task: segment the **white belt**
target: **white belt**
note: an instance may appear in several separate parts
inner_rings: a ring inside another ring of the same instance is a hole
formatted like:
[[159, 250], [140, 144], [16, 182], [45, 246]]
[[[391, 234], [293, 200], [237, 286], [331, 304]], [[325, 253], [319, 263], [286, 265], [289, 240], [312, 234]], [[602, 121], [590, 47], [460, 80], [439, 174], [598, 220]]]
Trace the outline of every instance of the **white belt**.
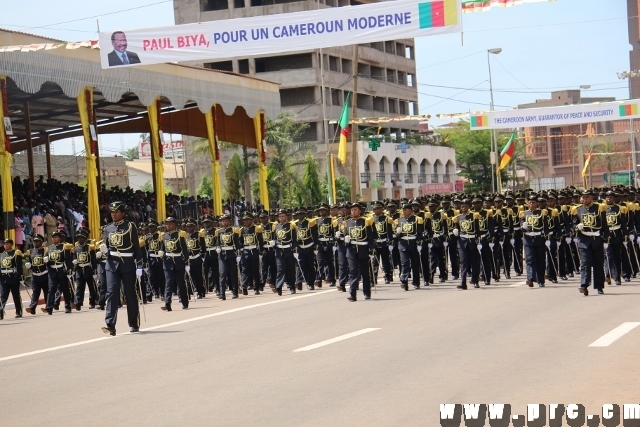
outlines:
[[292, 245], [290, 244], [286, 244], [288, 245], [277, 245], [278, 248], [283, 249], [287, 248], [291, 248]]
[[255, 245], [251, 245], [247, 246], [244, 246], [243, 249], [246, 250], [250, 250], [255, 249], [258, 247]]
[[541, 236], [542, 234], [542, 232], [525, 232], [525, 235], [530, 236]]
[[158, 254], [150, 254], [148, 255], [152, 258], [163, 258]]
[[487, 237], [489, 237], [489, 232], [486, 233], [479, 236], [480, 239]]
[[475, 239], [476, 237], [476, 235], [462, 234], [460, 234], [459, 237], [469, 239]]
[[110, 251], [110, 253], [112, 256], [125, 257], [133, 257], [133, 253], [124, 252]]
[[182, 253], [165, 253], [166, 256], [171, 257], [181, 257], [182, 255]]
[[330, 242], [331, 240], [331, 238], [319, 238], [318, 240], [321, 242]]
[[616, 226], [609, 227], [610, 232], [611, 231], [615, 231], [620, 229], [621, 227], [620, 225], [616, 225]]
[[383, 243], [388, 241], [388, 239], [377, 239], [376, 242], [379, 243]]
[[504, 233], [509, 232], [509, 229], [508, 228], [504, 229], [503, 227], [503, 232], [506, 232]]
[[221, 246], [220, 249], [223, 250], [235, 250], [235, 247], [227, 246]]
[[4, 270], [0, 270], [0, 273], [5, 274], [17, 273], [17, 270], [15, 269], [6, 269], [8, 270], [2, 269]]
[[433, 238], [437, 238], [442, 236], [444, 234], [442, 233], [434, 233]]
[[416, 240], [417, 237], [415, 236], [404, 236], [402, 237], [401, 238], [401, 239], [406, 240]]
[[298, 248], [305, 249], [313, 246], [314, 244], [312, 241], [311, 243], [304, 245], [299, 245]]
[[514, 227], [514, 231], [520, 231], [521, 229], [521, 227]]
[[599, 231], [593, 232], [581, 231], [581, 233], [587, 236], [595, 237], [600, 236], [600, 232]]
[[78, 264], [78, 267], [82, 268], [89, 267], [92, 265], [89, 263], [85, 263], [83, 264]]
[[64, 267], [64, 264], [54, 264], [49, 266], [50, 267], [56, 269], [58, 269]]
[[48, 273], [46, 272], [48, 271], [43, 271], [45, 272], [35, 273], [37, 272], [32, 272], [32, 276], [42, 276]]
[[206, 248], [207, 252], [211, 252], [216, 250], [216, 248], [214, 247], [210, 248], [207, 248], [207, 250]]
[[351, 244], [358, 245], [368, 245], [368, 242], [364, 241], [351, 241]]
[[200, 257], [202, 255], [198, 253], [199, 254], [189, 256], [189, 259], [196, 259]]
[[263, 247], [267, 249], [273, 248], [273, 246], [268, 244], [265, 244]]

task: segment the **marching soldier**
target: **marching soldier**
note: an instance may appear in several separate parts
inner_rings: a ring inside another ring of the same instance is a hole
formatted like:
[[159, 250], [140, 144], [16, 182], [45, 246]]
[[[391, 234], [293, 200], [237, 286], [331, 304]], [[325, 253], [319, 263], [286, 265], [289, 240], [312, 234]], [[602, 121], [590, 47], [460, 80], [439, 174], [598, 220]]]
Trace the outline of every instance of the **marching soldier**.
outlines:
[[105, 241], [100, 245], [100, 250], [106, 258], [106, 277], [107, 281], [105, 321], [106, 326], [102, 328], [103, 332], [112, 336], [116, 336], [116, 327], [118, 310], [120, 303], [121, 288], [127, 301], [127, 316], [131, 333], [139, 332], [140, 323], [139, 308], [137, 294], [136, 265], [142, 262], [142, 254], [140, 250], [137, 228], [134, 223], [124, 219], [126, 211], [126, 206], [123, 202], [117, 201], [109, 205], [111, 216], [113, 222], [106, 226], [104, 230]]
[[510, 279], [510, 275], [513, 249], [512, 248], [511, 241], [514, 231], [513, 214], [512, 209], [504, 206], [504, 200], [501, 196], [497, 196], [494, 200], [495, 206], [494, 214], [496, 218], [496, 226], [499, 231], [497, 238], [497, 243], [494, 249], [494, 257], [495, 261], [498, 266], [503, 265], [506, 279]]
[[219, 293], [218, 298], [222, 300], [226, 300], [226, 291], [228, 287], [232, 293], [232, 299], [238, 298], [238, 263], [240, 260], [239, 250], [240, 252], [242, 245], [239, 234], [239, 230], [231, 226], [231, 216], [228, 213], [220, 218], [221, 227], [216, 230], [216, 239], [219, 268]]
[[360, 277], [362, 277], [363, 291], [365, 300], [371, 299], [371, 276], [372, 270], [371, 259], [374, 255], [375, 249], [376, 232], [373, 226], [374, 218], [365, 218], [361, 216], [365, 209], [358, 202], [351, 205], [351, 217], [346, 221], [345, 232], [345, 243], [347, 250], [347, 258], [349, 270], [350, 297], [349, 295], [348, 300], [354, 303], [357, 299], [357, 292], [359, 285]]
[[186, 243], [188, 251], [188, 262], [189, 270], [186, 275], [191, 279], [197, 293], [196, 298], [204, 298], [206, 290], [204, 286], [203, 271], [203, 257], [206, 252], [205, 237], [204, 232], [198, 231], [196, 229], [196, 221], [192, 218], [188, 218], [186, 221]]
[[447, 280], [448, 274], [446, 267], [446, 249], [445, 244], [448, 245], [447, 238], [448, 234], [447, 221], [447, 216], [441, 211], [437, 211], [438, 203], [433, 199], [428, 202], [428, 207], [430, 216], [431, 228], [433, 233], [430, 244], [430, 277], [433, 279], [435, 277], [436, 267], [439, 271], [439, 283], [443, 283]]
[[448, 232], [448, 237], [445, 239], [447, 244], [444, 251], [449, 253], [448, 254], [453, 280], [459, 280], [459, 258], [457, 246], [458, 237], [453, 234], [454, 227], [453, 218], [459, 215], [459, 211], [451, 207], [451, 198], [446, 196], [445, 196], [441, 203], [442, 206], [441, 211], [444, 215]]
[[496, 272], [493, 263], [493, 255], [489, 243], [495, 240], [495, 225], [492, 210], [483, 209], [483, 200], [478, 197], [472, 200], [473, 211], [479, 214], [478, 223], [478, 243], [477, 247], [480, 252], [480, 264], [481, 268], [480, 273], [483, 277], [485, 285], [489, 285], [493, 276], [499, 282], [498, 272]]
[[218, 255], [216, 251], [216, 238], [213, 218], [209, 215], [205, 215], [202, 220], [203, 224], [203, 230], [205, 245], [205, 252], [203, 264], [204, 274], [207, 284], [207, 290], [211, 292], [215, 291], [217, 297], [219, 294], [219, 289], [218, 285], [219, 281], [219, 274]]
[[574, 228], [577, 233], [577, 245], [580, 256], [580, 279], [581, 285], [578, 291], [588, 297], [588, 288], [591, 283], [593, 268], [593, 285], [599, 294], [604, 294], [603, 290], [604, 284], [604, 243], [609, 239], [609, 233], [606, 216], [606, 206], [597, 204], [593, 202], [594, 194], [592, 190], [585, 190], [582, 194], [583, 202], [581, 206], [573, 207], [571, 212]]
[[162, 236], [162, 244], [160, 253], [163, 255], [163, 263], [166, 287], [165, 288], [165, 305], [160, 308], [164, 311], [172, 311], [171, 303], [173, 294], [177, 291], [178, 297], [182, 305], [182, 309], [188, 309], [190, 296], [185, 279], [186, 270], [189, 253], [185, 238], [186, 234], [178, 229], [178, 220], [173, 217], [169, 217], [164, 220], [165, 226], [165, 231]]
[[261, 225], [253, 225], [253, 215], [247, 212], [243, 217], [243, 226], [240, 230], [240, 236], [242, 244], [242, 248], [240, 264], [242, 288], [242, 295], [248, 295], [248, 289], [252, 287], [255, 295], [260, 295], [262, 286], [260, 275], [260, 253], [262, 252], [263, 240], [263, 233]]
[[422, 230], [423, 232], [418, 249], [420, 261], [420, 269], [423, 281], [425, 287], [432, 283], [431, 270], [429, 254], [429, 243], [431, 239], [432, 232], [431, 225], [430, 214], [424, 211], [421, 202], [415, 199], [411, 203], [414, 215], [423, 220], [423, 225]]
[[162, 253], [162, 233], [158, 231], [158, 222], [151, 218], [147, 224], [149, 232], [145, 238], [145, 246], [147, 249], [147, 271], [149, 280], [155, 297], [164, 301], [165, 285], [165, 279]]
[[[395, 228], [393, 231], [393, 249], [391, 250], [392, 260], [392, 266], [400, 271], [400, 257], [398, 247], [397, 237], [395, 234]], [[386, 205], [387, 215], [395, 222], [401, 217], [401, 213], [397, 210], [398, 206], [394, 200], [389, 200]]]
[[65, 306], [65, 313], [71, 313], [71, 302], [73, 298], [71, 290], [71, 273], [73, 266], [73, 257], [72, 253], [73, 245], [64, 243], [63, 242], [67, 235], [62, 231], [54, 231], [52, 235], [53, 244], [49, 246], [43, 259], [48, 268], [48, 289], [46, 306], [40, 310], [51, 315], [54, 307], [57, 307], [56, 300], [56, 294], [59, 290], [64, 298]]
[[480, 233], [479, 227], [480, 213], [470, 211], [471, 200], [463, 199], [460, 203], [459, 215], [453, 218], [453, 223], [454, 227], [453, 232], [457, 239], [457, 247], [459, 255], [460, 267], [460, 278], [461, 282], [456, 288], [463, 290], [467, 290], [467, 277], [470, 276], [470, 282], [475, 288], [479, 288], [479, 264], [480, 254], [477, 248], [477, 240]]
[[87, 242], [88, 234], [86, 230], [81, 230], [77, 235], [77, 241], [72, 252], [74, 256], [73, 263], [75, 269], [74, 273], [75, 277], [76, 290], [74, 302], [71, 305], [75, 310], [80, 311], [84, 301], [85, 287], [89, 287], [89, 308], [94, 309], [98, 298], [98, 293], [93, 277], [93, 273], [96, 268], [96, 250], [95, 246]]
[[316, 221], [318, 232], [317, 260], [318, 270], [320, 280], [317, 284], [318, 288], [322, 286], [322, 279], [331, 286], [335, 286], [335, 271], [333, 247], [334, 247], [334, 238], [335, 232], [333, 228], [333, 220], [329, 215], [329, 205], [321, 203], [318, 210], [319, 216]]
[[545, 283], [545, 261], [546, 257], [545, 246], [545, 239], [549, 232], [549, 216], [546, 209], [539, 209], [538, 204], [539, 202], [537, 194], [531, 194], [528, 199], [529, 209], [520, 213], [520, 225], [524, 233], [523, 241], [526, 260], [526, 266], [527, 278], [526, 283], [529, 287], [533, 287], [535, 282], [540, 287], [544, 287]]
[[629, 271], [629, 267], [628, 263], [623, 269], [623, 263], [627, 260], [622, 256], [622, 252], [627, 250], [623, 244], [628, 234], [627, 225], [627, 207], [619, 205], [615, 203], [616, 194], [613, 190], [606, 193], [606, 220], [609, 232], [608, 245], [606, 249], [607, 265], [609, 280], [613, 279], [615, 285], [621, 285], [622, 271]]
[[[102, 251], [98, 250], [96, 252], [97, 269], [96, 267], [96, 281], [98, 285], [98, 304], [97, 308], [100, 310], [105, 310], [106, 304], [107, 281], [106, 280], [106, 255]], [[104, 225], [101, 229], [101, 240], [97, 241], [95, 245], [99, 249], [105, 242], [105, 234], [104, 230], [105, 228]]]
[[395, 227], [401, 264], [400, 273], [401, 288], [408, 292], [408, 283], [410, 273], [414, 289], [420, 289], [421, 266], [420, 253], [424, 229], [424, 222], [422, 218], [414, 215], [411, 204], [405, 203], [402, 207], [402, 216], [394, 222]]
[[521, 195], [515, 195], [519, 204], [516, 204], [512, 195], [507, 195], [505, 199], [507, 204], [507, 208], [511, 209], [511, 221], [513, 225], [513, 232], [512, 237], [509, 242], [511, 244], [513, 256], [513, 265], [516, 278], [523, 274], [523, 232], [520, 225], [520, 212], [524, 210], [524, 208], [520, 203], [520, 201], [525, 202]]
[[340, 204], [339, 215], [333, 222], [333, 227], [335, 231], [335, 236], [336, 246], [333, 248], [337, 255], [338, 275], [338, 283], [337, 289], [342, 292], [346, 292], [346, 284], [348, 280], [348, 267], [346, 255], [346, 247], [344, 241], [344, 230], [345, 222], [348, 218], [349, 211], [347, 203]]
[[262, 231], [263, 244], [262, 249], [262, 262], [261, 269], [263, 282], [266, 284], [275, 292], [275, 281], [277, 269], [275, 255], [275, 235], [273, 231], [275, 226], [270, 220], [268, 211], [262, 210], [259, 215]]
[[376, 284], [381, 261], [384, 276], [384, 283], [389, 284], [393, 279], [392, 250], [393, 252], [393, 233], [395, 222], [391, 217], [383, 212], [384, 205], [379, 202], [374, 202], [373, 207], [374, 214], [373, 217], [377, 237], [375, 241], [375, 256], [378, 261], [374, 263], [374, 281]]
[[561, 236], [558, 247], [558, 257], [559, 261], [558, 270], [558, 274], [563, 281], [569, 280], [567, 276], [572, 277], [574, 271], [570, 243], [571, 245], [571, 223], [570, 208], [567, 195], [563, 191], [558, 194], [559, 209], [558, 207], [558, 220], [560, 224]]
[[4, 252], [0, 253], [0, 320], [4, 319], [4, 311], [10, 292], [13, 299], [16, 312], [15, 318], [21, 318], [23, 309], [20, 291], [20, 283], [24, 284], [22, 270], [22, 265], [23, 255], [21, 251], [13, 248], [14, 242], [10, 239], [4, 240]]
[[[315, 219], [309, 219], [305, 217], [306, 211], [304, 207], [297, 212], [303, 216], [295, 222], [296, 228], [297, 263], [300, 269], [301, 275], [310, 290], [314, 290], [316, 278], [315, 263], [315, 251], [318, 241], [318, 229]], [[297, 290], [302, 290], [302, 284], [298, 280]]]
[[[546, 198], [543, 192], [538, 198], [538, 207], [542, 210], [547, 210], [547, 223], [548, 230], [545, 236], [546, 256], [546, 266], [545, 270], [546, 278], [550, 280], [552, 283], [557, 284], [557, 279], [558, 275], [557, 268], [557, 239], [561, 234], [560, 230], [559, 215], [557, 209], [550, 206], [555, 206], [555, 196], [550, 192]], [[552, 198], [548, 199], [550, 194]], [[551, 202], [549, 205], [549, 199]]]
[[33, 238], [34, 244], [34, 248], [26, 252], [25, 257], [25, 268], [31, 271], [31, 275], [32, 281], [31, 285], [32, 289], [32, 295], [29, 307], [25, 308], [25, 312], [35, 315], [40, 295], [42, 293], [45, 301], [47, 300], [48, 292], [48, 284], [47, 269], [43, 258], [46, 254], [46, 249], [43, 245], [44, 240], [44, 236], [35, 233]]
[[295, 266], [298, 255], [295, 251], [297, 242], [296, 236], [297, 226], [289, 220], [289, 213], [285, 209], [281, 209], [278, 214], [278, 224], [274, 227], [275, 239], [275, 253], [277, 270], [275, 291], [280, 297], [282, 294], [282, 289], [285, 282], [286, 281], [291, 293], [295, 295], [296, 291], [295, 281], [296, 279]]

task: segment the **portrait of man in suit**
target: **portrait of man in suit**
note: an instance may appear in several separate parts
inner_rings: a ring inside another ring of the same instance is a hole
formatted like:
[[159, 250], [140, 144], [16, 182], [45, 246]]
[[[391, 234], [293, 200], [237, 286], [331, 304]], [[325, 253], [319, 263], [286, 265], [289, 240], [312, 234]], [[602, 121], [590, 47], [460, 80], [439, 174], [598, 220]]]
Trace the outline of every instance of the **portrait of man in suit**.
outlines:
[[110, 67], [141, 63], [140, 59], [136, 53], [127, 50], [127, 41], [126, 34], [121, 31], [116, 31], [111, 36], [111, 40], [114, 50], [108, 54], [108, 62]]

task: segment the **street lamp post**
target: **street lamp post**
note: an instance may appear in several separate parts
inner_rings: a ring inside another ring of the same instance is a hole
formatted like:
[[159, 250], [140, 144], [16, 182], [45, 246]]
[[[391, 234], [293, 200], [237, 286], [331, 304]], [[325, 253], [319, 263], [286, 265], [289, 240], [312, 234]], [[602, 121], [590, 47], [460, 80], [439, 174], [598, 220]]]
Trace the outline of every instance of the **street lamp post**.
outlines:
[[[634, 118], [629, 119], [630, 129], [630, 139], [632, 158], [633, 163], [632, 167], [634, 179], [633, 185], [637, 188], [637, 170], [636, 147], [635, 139]], [[631, 70], [633, 71], [618, 73], [618, 78], [622, 80], [623, 79], [629, 79], [629, 91], [631, 97], [631, 78], [635, 78], [640, 77], [640, 70]]]
[[[490, 157], [492, 176], [492, 192], [496, 192], [496, 177], [498, 169], [497, 148], [497, 142], [495, 136], [495, 131], [493, 128], [491, 131], [491, 152]], [[493, 48], [487, 50], [487, 57], [489, 74], [490, 92], [491, 100], [490, 107], [490, 111], [494, 111], [494, 101], [492, 81], [491, 67], [490, 62], [490, 55], [493, 54], [497, 55], [502, 52], [502, 48]]]

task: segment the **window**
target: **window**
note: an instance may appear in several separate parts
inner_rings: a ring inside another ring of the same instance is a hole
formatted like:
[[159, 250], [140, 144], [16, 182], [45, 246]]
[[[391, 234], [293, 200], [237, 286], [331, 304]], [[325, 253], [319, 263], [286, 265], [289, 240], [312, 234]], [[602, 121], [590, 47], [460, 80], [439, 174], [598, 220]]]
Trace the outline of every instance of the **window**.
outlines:
[[347, 59], [343, 59], [341, 60], [342, 64], [342, 68], [341, 66], [342, 73], [348, 74], [352, 74], [353, 70], [353, 68], [352, 61]]
[[388, 100], [388, 107], [389, 113], [396, 114], [397, 112], [396, 104], [397, 100], [390, 98]]
[[392, 69], [387, 69], [387, 82], [394, 83], [396, 82], [396, 71]]
[[219, 62], [205, 63], [204, 66], [206, 68], [217, 70], [233, 72], [233, 66], [232, 61], [221, 61]]
[[381, 112], [385, 112], [385, 98], [379, 97], [373, 97], [373, 110]]
[[311, 122], [310, 124], [309, 122], [309, 127], [299, 136], [295, 139], [296, 142], [300, 142], [317, 141], [318, 138], [317, 133], [317, 127], [318, 123], [316, 122]]
[[280, 89], [281, 106], [283, 107], [299, 105], [307, 105], [315, 103], [315, 87], [299, 87], [301, 88], [285, 89]]
[[240, 59], [242, 60], [238, 60], [238, 72], [241, 74], [249, 74], [249, 60], [247, 59]]
[[296, 55], [287, 55], [275, 57], [259, 58], [255, 59], [256, 73], [280, 71], [285, 70], [297, 69], [312, 68], [313, 64], [312, 58], [312, 54], [298, 54]]
[[385, 44], [385, 52], [390, 54], [394, 54], [395, 53], [394, 46], [395, 48], [395, 43], [392, 41], [386, 41]]
[[207, 0], [202, 3], [201, 4], [201, 11], [204, 12], [211, 11], [224, 10], [228, 9], [228, 1], [226, 0]]
[[329, 70], [331, 71], [335, 71], [335, 72], [339, 71], [338, 68], [339, 63], [338, 62], [339, 59], [338, 58], [333, 56], [329, 56]]
[[377, 80], [384, 80], [385, 78], [383, 74], [384, 70], [381, 68], [373, 66], [370, 67], [371, 73], [371, 78]]
[[234, 8], [238, 9], [246, 7], [245, 6], [245, 1], [243, 0], [234, 0]]
[[344, 105], [343, 104], [342, 97], [342, 91], [340, 90], [332, 90], [331, 93], [331, 105], [340, 106]]

